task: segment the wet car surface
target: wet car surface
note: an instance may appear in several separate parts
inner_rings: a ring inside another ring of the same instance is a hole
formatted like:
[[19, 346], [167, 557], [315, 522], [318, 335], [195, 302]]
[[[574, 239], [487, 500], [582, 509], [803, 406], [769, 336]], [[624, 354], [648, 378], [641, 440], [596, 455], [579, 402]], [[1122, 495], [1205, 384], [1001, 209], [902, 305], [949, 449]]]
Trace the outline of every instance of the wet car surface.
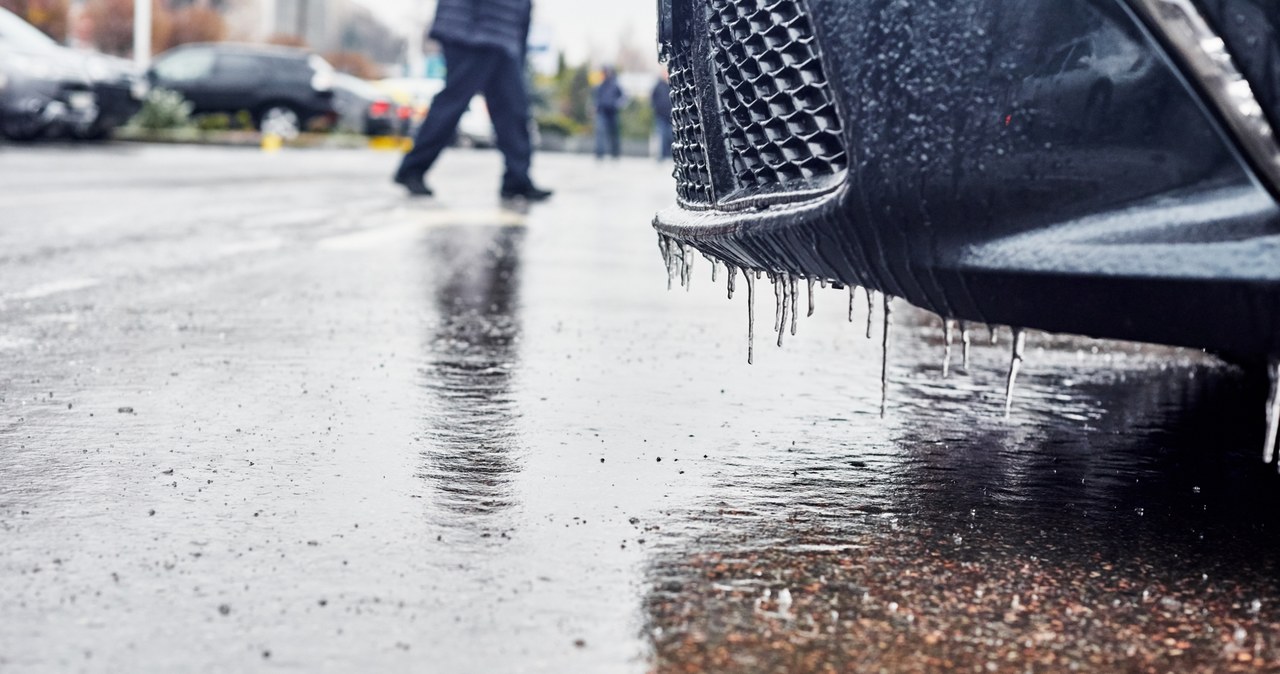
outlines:
[[943, 380], [941, 322], [923, 311], [895, 310], [886, 411], [881, 418], [880, 340], [865, 338], [866, 305], [827, 289], [781, 350], [771, 347], [769, 285], [757, 284], [756, 365], [747, 366], [745, 292], [729, 303], [707, 264], [694, 265], [691, 290], [669, 290], [648, 217], [670, 197], [666, 168], [638, 161], [598, 167], [575, 157], [539, 156], [538, 178], [560, 190], [554, 201], [525, 215], [497, 207], [497, 157], [463, 152], [447, 155], [435, 186], [442, 202], [407, 203], [388, 181], [394, 156], [346, 153], [108, 148], [4, 150], [0, 268], [0, 667], [6, 671], [728, 671], [1214, 671], [1273, 669], [1278, 661], [1277, 476], [1261, 462], [1263, 384], [1200, 352], [1032, 334], [1011, 417], [1003, 417], [1010, 332], [977, 330], [968, 369], [957, 354]]

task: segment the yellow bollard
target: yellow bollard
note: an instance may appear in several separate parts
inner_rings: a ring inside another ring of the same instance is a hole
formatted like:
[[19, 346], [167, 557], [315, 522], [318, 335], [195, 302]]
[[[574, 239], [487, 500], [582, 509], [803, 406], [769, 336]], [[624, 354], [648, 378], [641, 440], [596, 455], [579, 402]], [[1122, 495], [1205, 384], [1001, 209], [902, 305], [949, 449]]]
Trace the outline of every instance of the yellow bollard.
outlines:
[[279, 151], [283, 146], [283, 138], [277, 134], [267, 133], [262, 135], [261, 146], [262, 151], [269, 153], [274, 153]]

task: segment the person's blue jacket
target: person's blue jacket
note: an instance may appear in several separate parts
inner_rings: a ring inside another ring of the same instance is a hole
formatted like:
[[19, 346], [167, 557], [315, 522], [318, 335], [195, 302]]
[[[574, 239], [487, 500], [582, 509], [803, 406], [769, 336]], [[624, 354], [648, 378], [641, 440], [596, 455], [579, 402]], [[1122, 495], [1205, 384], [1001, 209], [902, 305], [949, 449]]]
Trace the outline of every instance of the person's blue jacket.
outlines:
[[621, 89], [616, 76], [613, 72], [609, 71], [594, 93], [594, 102], [597, 111], [608, 114], [616, 113], [622, 108], [625, 102], [625, 95]]
[[440, 42], [476, 46], [496, 47], [502, 49], [518, 60], [523, 60], [528, 37], [531, 11], [531, 0], [439, 0], [429, 37]]

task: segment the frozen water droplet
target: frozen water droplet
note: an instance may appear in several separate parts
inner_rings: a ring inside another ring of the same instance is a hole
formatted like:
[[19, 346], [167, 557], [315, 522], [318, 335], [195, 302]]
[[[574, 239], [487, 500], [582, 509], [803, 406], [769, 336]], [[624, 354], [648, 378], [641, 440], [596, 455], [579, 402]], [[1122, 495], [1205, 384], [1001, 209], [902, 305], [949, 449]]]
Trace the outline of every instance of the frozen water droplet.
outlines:
[[777, 275], [770, 273], [768, 278], [772, 284], [775, 295], [775, 315], [774, 332], [780, 332], [783, 324], [784, 310], [783, 306], [784, 300], [782, 290], [782, 286]]
[[[800, 316], [800, 279], [795, 278], [795, 276], [787, 275], [788, 282], [787, 285], [791, 292], [791, 336], [796, 336], [796, 316]], [[813, 303], [808, 305], [812, 307]]]
[[748, 269], [744, 274], [744, 278], [746, 282], [748, 291], [748, 364], [754, 364], [754, 335], [755, 313], [755, 285], [756, 277]]
[[779, 290], [780, 302], [778, 317], [777, 333], [778, 335], [777, 346], [782, 347], [787, 325], [788, 313], [789, 309], [793, 309], [790, 305], [790, 285], [788, 280], [779, 276], [777, 286]]
[[733, 300], [736, 288], [736, 280], [737, 268], [731, 264], [726, 263], [727, 283], [728, 299]]
[[808, 305], [807, 317], [812, 317], [815, 312], [815, 291], [816, 281], [811, 278], [807, 280], [808, 288]]
[[953, 326], [952, 321], [943, 318], [944, 328], [944, 356], [942, 370], [942, 376], [945, 380], [949, 375], [952, 354], [953, 332]]
[[865, 288], [868, 307], [867, 320], [866, 339], [872, 339], [873, 335], [873, 320], [875, 300], [875, 291], [869, 288]]
[[887, 408], [888, 370], [892, 305], [892, 297], [885, 293], [883, 301], [883, 332], [882, 347], [881, 398], [881, 417], [885, 416]]
[[1268, 364], [1268, 372], [1270, 380], [1270, 387], [1266, 412], [1266, 431], [1264, 449], [1264, 462], [1270, 464], [1274, 459], [1276, 451], [1277, 434], [1280, 429], [1280, 357], [1272, 357]]
[[960, 320], [959, 325], [961, 333], [962, 349], [962, 358], [963, 364], [962, 366], [966, 373], [969, 371], [972, 336], [970, 331], [966, 322]]
[[718, 260], [712, 259], [711, 281], [713, 284], [717, 282], [718, 278], [719, 265]]
[[1013, 348], [1007, 383], [1006, 394], [1005, 415], [1007, 419], [1011, 414], [1016, 380], [1023, 362], [1026, 337], [1025, 332], [1020, 328], [1015, 328], [1013, 334]]
[[851, 285], [848, 288], [848, 319], [850, 323], [853, 323], [855, 318], [855, 301], [857, 286]]

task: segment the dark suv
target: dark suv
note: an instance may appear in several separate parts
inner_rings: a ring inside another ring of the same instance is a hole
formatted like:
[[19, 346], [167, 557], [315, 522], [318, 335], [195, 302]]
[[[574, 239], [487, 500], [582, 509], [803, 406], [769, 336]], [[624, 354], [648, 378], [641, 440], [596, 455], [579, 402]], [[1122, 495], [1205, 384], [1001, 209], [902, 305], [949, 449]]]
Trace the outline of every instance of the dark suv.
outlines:
[[193, 44], [179, 47], [162, 54], [149, 73], [154, 86], [179, 92], [192, 104], [194, 113], [236, 113], [243, 110], [250, 112], [258, 129], [291, 137], [318, 120], [331, 123], [335, 116], [333, 97], [334, 69], [320, 57], [303, 50], [283, 47], [228, 44]]

